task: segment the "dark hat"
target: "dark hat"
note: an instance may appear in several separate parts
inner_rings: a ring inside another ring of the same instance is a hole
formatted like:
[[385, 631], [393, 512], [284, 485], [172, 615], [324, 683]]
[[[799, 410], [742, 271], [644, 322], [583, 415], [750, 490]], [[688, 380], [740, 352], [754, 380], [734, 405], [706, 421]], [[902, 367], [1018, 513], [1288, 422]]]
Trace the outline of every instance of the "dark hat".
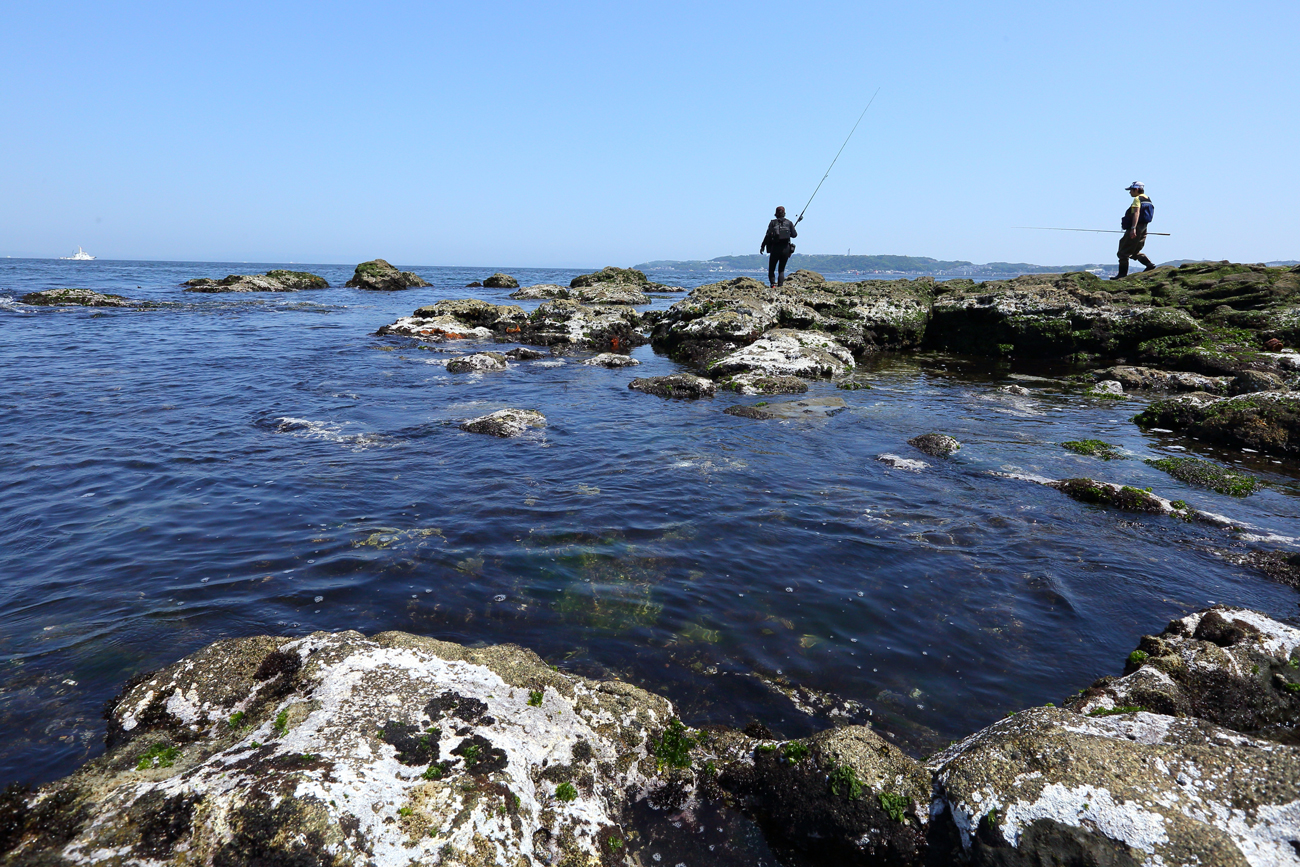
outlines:
[[780, 217], [784, 217], [786, 210], [783, 206], [778, 206], [775, 211], [775, 216]]

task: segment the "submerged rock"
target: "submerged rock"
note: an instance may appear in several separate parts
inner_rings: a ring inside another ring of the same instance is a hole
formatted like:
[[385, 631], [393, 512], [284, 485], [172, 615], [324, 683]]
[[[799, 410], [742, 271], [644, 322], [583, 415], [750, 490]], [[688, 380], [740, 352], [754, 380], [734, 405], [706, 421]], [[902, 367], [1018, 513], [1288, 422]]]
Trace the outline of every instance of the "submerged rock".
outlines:
[[349, 287], [375, 291], [398, 291], [414, 287], [426, 287], [431, 285], [412, 272], [402, 272], [383, 259], [376, 259], [357, 265], [353, 276], [345, 285]]
[[1217, 399], [1209, 396], [1184, 396], [1152, 403], [1133, 420], [1141, 426], [1167, 428], [1218, 444], [1251, 448], [1267, 454], [1280, 455], [1300, 455], [1300, 395], [1280, 392], [1264, 392]]
[[544, 357], [545, 353], [525, 347], [518, 347], [505, 353], [505, 356], [517, 360], [536, 360]]
[[519, 284], [516, 278], [507, 274], [498, 272], [485, 279], [482, 283], [483, 288], [504, 288], [515, 289], [519, 288]]
[[724, 410], [727, 414], [756, 419], [791, 419], [808, 420], [831, 417], [847, 409], [844, 399], [836, 397], [827, 397], [776, 403], [763, 403], [750, 406], [734, 406]]
[[546, 427], [547, 422], [543, 414], [537, 411], [507, 408], [461, 423], [460, 429], [467, 432], [486, 434], [503, 438], [521, 436], [530, 429]]
[[263, 275], [230, 275], [219, 280], [204, 278], [197, 278], [184, 282], [187, 292], [217, 293], [222, 292], [284, 292], [328, 288], [329, 284], [324, 278], [309, 273], [284, 270], [272, 270]]
[[482, 352], [461, 356], [447, 361], [446, 369], [452, 373], [505, 370], [508, 366], [505, 355], [497, 352]]
[[961, 446], [960, 442], [951, 436], [937, 433], [929, 433], [908, 439], [908, 444], [927, 454], [936, 457], [947, 457], [959, 450]]
[[1055, 488], [1073, 499], [1095, 505], [1103, 505], [1127, 511], [1157, 514], [1172, 514], [1176, 511], [1168, 502], [1142, 489], [1084, 478], [1072, 478], [1056, 481], [1050, 481], [1046, 483], [1048, 487]]
[[1023, 386], [1012, 384], [1000, 386], [999, 391], [1005, 393], [1021, 396], [1029, 396], [1031, 393], [1030, 389]]
[[582, 365], [595, 366], [601, 366], [609, 368], [621, 368], [631, 366], [637, 366], [641, 364], [640, 360], [635, 359], [630, 356], [612, 353], [602, 353], [582, 361]]
[[709, 366], [709, 371], [715, 375], [743, 373], [755, 373], [767, 376], [835, 377], [854, 365], [853, 355], [847, 349], [822, 333], [776, 328], [757, 340], [718, 359]]
[[716, 391], [715, 383], [705, 378], [683, 373], [673, 375], [633, 379], [628, 388], [663, 397], [693, 399], [713, 396]]
[[913, 472], [918, 472], [929, 467], [929, 464], [923, 461], [914, 459], [907, 459], [891, 453], [884, 453], [877, 456], [876, 460], [898, 469], [901, 469]]
[[65, 288], [27, 293], [19, 299], [20, 303], [36, 306], [75, 306], [98, 307], [132, 307], [149, 306], [147, 302], [136, 301], [118, 295], [99, 293], [85, 289]]
[[1167, 457], [1158, 459], [1147, 459], [1145, 463], [1161, 470], [1182, 481], [1211, 489], [1219, 493], [1242, 497], [1247, 496], [1264, 486], [1261, 479], [1246, 473], [1222, 467], [1210, 462], [1191, 457]]

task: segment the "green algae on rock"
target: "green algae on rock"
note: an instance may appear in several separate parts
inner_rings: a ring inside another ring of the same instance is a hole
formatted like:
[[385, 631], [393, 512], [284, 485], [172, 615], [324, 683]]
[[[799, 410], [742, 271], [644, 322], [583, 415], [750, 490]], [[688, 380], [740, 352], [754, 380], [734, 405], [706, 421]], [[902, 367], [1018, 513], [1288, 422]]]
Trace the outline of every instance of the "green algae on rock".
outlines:
[[85, 289], [64, 288], [27, 293], [19, 299], [20, 303], [36, 306], [74, 306], [97, 307], [138, 307], [151, 306], [146, 302], [137, 301], [113, 294], [100, 293]]
[[1154, 402], [1132, 420], [1141, 426], [1168, 428], [1218, 444], [1251, 448], [1263, 453], [1277, 455], [1300, 455], [1300, 394], [1272, 392], [1264, 392], [1217, 399], [1192, 395]]
[[398, 291], [414, 287], [426, 287], [431, 285], [412, 272], [402, 272], [382, 258], [361, 263], [356, 266], [353, 277], [344, 285], [348, 287], [374, 291]]
[[481, 281], [484, 288], [501, 288], [518, 289], [520, 284], [517, 279], [510, 275], [498, 272]]
[[1093, 457], [1108, 461], [1125, 459], [1124, 455], [1113, 445], [1100, 440], [1090, 439], [1089, 440], [1071, 441], [1061, 442], [1062, 447], [1077, 454]]
[[1182, 481], [1211, 489], [1219, 493], [1240, 497], [1248, 496], [1263, 487], [1262, 480], [1252, 475], [1228, 469], [1207, 461], [1191, 457], [1167, 457], [1158, 459], [1147, 459], [1145, 463], [1163, 471]]
[[643, 272], [635, 269], [608, 266], [600, 271], [575, 277], [571, 281], [570, 288], [588, 287], [603, 283], [618, 284], [645, 285], [649, 283], [648, 279]]
[[268, 271], [263, 275], [237, 275], [233, 274], [221, 279], [197, 278], [184, 282], [186, 292], [216, 293], [225, 292], [285, 292], [328, 288], [330, 284], [323, 278], [312, 273], [277, 269]]
[[668, 398], [697, 399], [704, 397], [712, 397], [716, 391], [716, 384], [711, 380], [689, 374], [680, 373], [665, 376], [638, 378], [629, 383], [628, 388], [646, 393]]
[[1108, 506], [1128, 511], [1168, 515], [1169, 511], [1163, 504], [1161, 499], [1144, 490], [1129, 486], [1123, 486], [1086, 478], [1072, 478], [1048, 483], [1052, 487], [1079, 501], [1091, 504]]

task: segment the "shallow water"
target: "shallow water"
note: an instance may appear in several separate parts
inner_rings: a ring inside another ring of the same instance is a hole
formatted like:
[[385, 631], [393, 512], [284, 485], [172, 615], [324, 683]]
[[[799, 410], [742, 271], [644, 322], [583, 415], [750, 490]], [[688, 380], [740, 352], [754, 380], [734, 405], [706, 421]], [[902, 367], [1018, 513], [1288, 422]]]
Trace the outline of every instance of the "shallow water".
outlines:
[[[618, 371], [578, 364], [584, 352], [486, 374], [448, 374], [441, 364], [471, 346], [372, 337], [375, 329], [440, 298], [476, 297], [509, 304], [508, 291], [461, 288], [499, 269], [412, 268], [435, 286], [382, 294], [343, 288], [352, 266], [0, 260], [0, 455], [0, 781], [55, 779], [102, 749], [101, 707], [131, 673], [164, 665], [222, 636], [324, 630], [405, 630], [466, 643], [518, 642], [572, 672], [624, 678], [672, 698], [690, 724], [761, 722], [789, 737], [825, 726], [768, 685], [783, 680], [862, 704], [859, 714], [920, 754], [1026, 705], [1056, 700], [1119, 668], [1140, 635], [1215, 600], [1295, 619], [1298, 594], [1211, 552], [1243, 543], [1215, 528], [1082, 506], [1053, 490], [993, 473], [1086, 476], [1137, 485], [1284, 537], [1300, 536], [1297, 464], [1215, 449], [1171, 435], [1143, 434], [1130, 421], [1141, 401], [1101, 402], [1054, 390], [1065, 371], [931, 355], [874, 357], [855, 376], [872, 388], [849, 392], [814, 383], [807, 396], [844, 398], [843, 413], [797, 421], [751, 421], [721, 411], [751, 396], [675, 402], [627, 390], [630, 379], [679, 369], [646, 346], [634, 351], [642, 366]], [[1136, 459], [1167, 453], [1237, 461], [1276, 484], [1244, 501], [1186, 486]], [[177, 284], [190, 277], [262, 272], [273, 266], [321, 273], [336, 289], [284, 294], [185, 294]], [[15, 302], [25, 292], [70, 285], [175, 305], [149, 311], [31, 308]], [[507, 441], [458, 431], [458, 422], [507, 406], [541, 409], [550, 423], [542, 435]], [[1118, 443], [1133, 459], [1106, 463], [1065, 452], [1059, 442], [1086, 437]], [[919, 454], [905, 440], [933, 429], [952, 434], [965, 445], [948, 461]], [[578, 272], [503, 268], [527, 284], [567, 281]], [[875, 460], [886, 452], [929, 464], [915, 473]], [[1030, 398], [997, 392], [1008, 381], [1031, 388]]]

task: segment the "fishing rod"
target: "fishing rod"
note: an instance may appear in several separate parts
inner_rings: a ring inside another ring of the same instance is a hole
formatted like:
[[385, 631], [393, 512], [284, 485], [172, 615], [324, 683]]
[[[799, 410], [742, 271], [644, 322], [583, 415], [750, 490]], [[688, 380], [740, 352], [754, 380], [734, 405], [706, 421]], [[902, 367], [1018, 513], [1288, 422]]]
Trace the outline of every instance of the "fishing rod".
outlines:
[[844, 142], [812, 195], [799, 214], [795, 222], [796, 226], [801, 221], [806, 210], [829, 174], [835, 163], [865, 115], [870, 106], [879, 92], [880, 88], [878, 88], [871, 98]]
[[[1123, 233], [1128, 230], [1100, 230], [1069, 228], [1047, 227], [1011, 227], [1015, 229], [1044, 230], [1085, 232], [1104, 233]], [[1149, 232], [1146, 234], [1165, 236], [1170, 236], [1172, 233], [1154, 232]]]

